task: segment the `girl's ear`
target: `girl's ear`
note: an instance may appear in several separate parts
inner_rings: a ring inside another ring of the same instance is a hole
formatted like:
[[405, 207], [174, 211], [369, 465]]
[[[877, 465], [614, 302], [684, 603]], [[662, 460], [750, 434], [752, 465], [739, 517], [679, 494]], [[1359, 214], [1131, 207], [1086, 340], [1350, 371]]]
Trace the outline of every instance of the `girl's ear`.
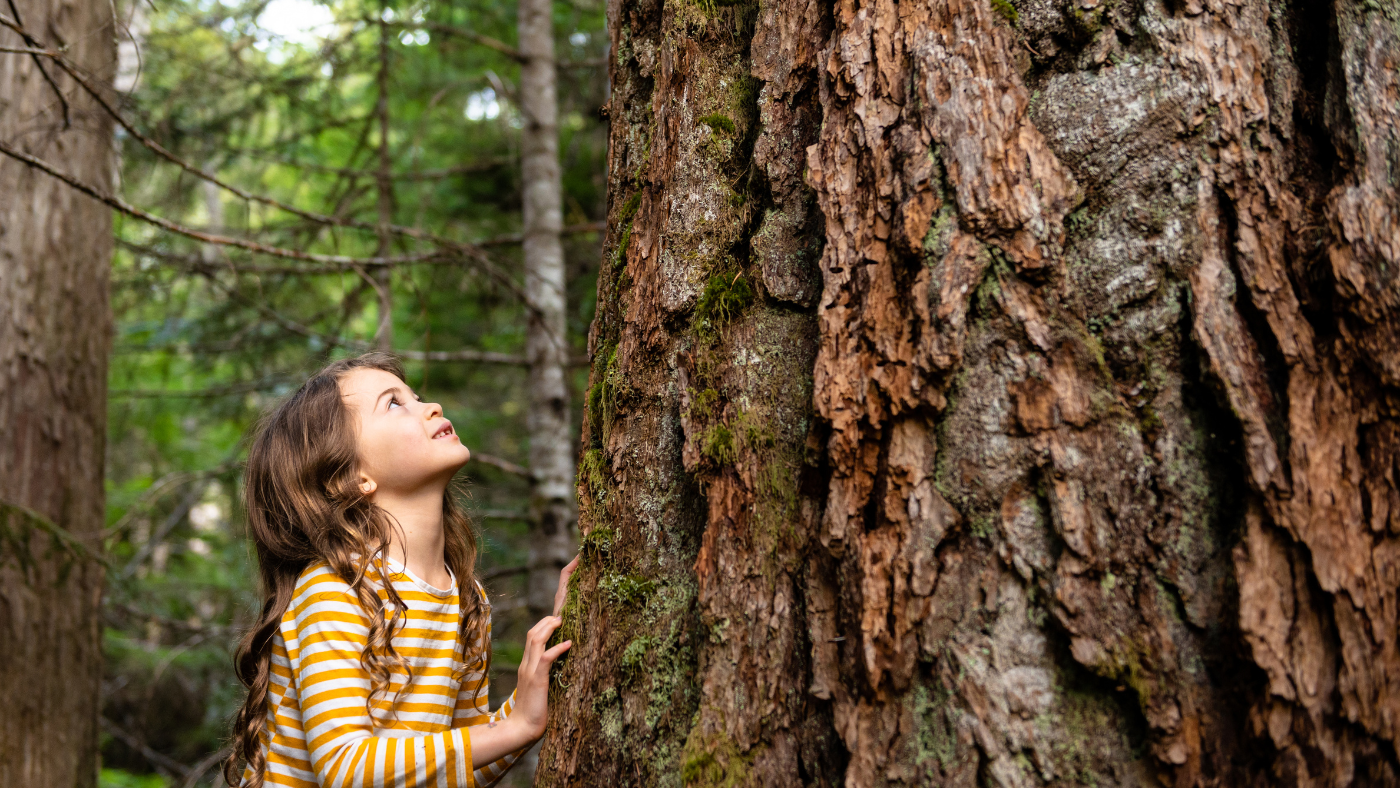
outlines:
[[363, 474], [361, 474], [359, 486], [363, 494], [367, 496], [373, 494], [377, 488], [376, 482]]

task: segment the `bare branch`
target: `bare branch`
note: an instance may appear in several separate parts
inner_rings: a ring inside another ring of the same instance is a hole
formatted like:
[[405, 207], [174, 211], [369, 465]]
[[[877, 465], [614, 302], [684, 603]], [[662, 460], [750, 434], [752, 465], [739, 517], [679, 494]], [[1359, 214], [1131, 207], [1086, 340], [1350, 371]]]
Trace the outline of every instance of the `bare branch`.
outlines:
[[[268, 245], [246, 239], [230, 237], [197, 231], [135, 207], [82, 181], [46, 162], [14, 148], [4, 142], [0, 142], [0, 152], [54, 177], [83, 193], [122, 213], [165, 230], [203, 243], [238, 248], [259, 254], [309, 262], [336, 265], [351, 269], [357, 266], [367, 267], [415, 263], [455, 257], [445, 250], [407, 255], [360, 258], [343, 255], [327, 255]], [[503, 284], [529, 307], [529, 300], [516, 284], [501, 271], [491, 277]], [[479, 250], [464, 245], [456, 251], [480, 254]]]
[[189, 768], [189, 772], [177, 788], [195, 788], [199, 780], [211, 769], [223, 761], [231, 754], [232, 750], [230, 746], [226, 746], [221, 749], [208, 755]]
[[31, 55], [55, 58], [61, 54], [53, 50], [22, 47], [0, 47], [0, 53], [28, 54]]
[[295, 382], [291, 379], [283, 377], [194, 390], [130, 389], [111, 389], [108, 393], [109, 398], [120, 399], [163, 399], [186, 398], [215, 398], [268, 390], [277, 386]]
[[141, 738], [119, 726], [104, 715], [100, 717], [101, 726], [106, 732], [133, 749], [154, 766], [175, 776], [186, 777], [192, 772], [191, 768], [154, 750]]
[[[439, 169], [396, 173], [390, 176], [397, 180], [408, 180], [417, 181], [438, 180], [457, 176], [486, 172], [512, 164], [511, 160], [507, 158], [488, 159], [488, 160]], [[351, 168], [344, 168], [278, 159], [275, 163], [298, 168], [356, 178], [378, 177], [376, 171]]]
[[[607, 222], [597, 221], [570, 225], [561, 228], [561, 234], [580, 234], [605, 231]], [[523, 235], [519, 233], [498, 236], [478, 242], [477, 246], [486, 247], [519, 244], [523, 243]]]
[[384, 24], [406, 30], [414, 30], [421, 29], [461, 38], [496, 51], [520, 63], [525, 62], [524, 55], [517, 49], [497, 39], [477, 33], [469, 29], [441, 23], [431, 22], [416, 23], [412, 22], [386, 22], [367, 16], [364, 21], [371, 23]]
[[523, 366], [528, 364], [528, 360], [522, 355], [478, 350], [464, 349], [465, 350], [442, 351], [395, 350], [394, 353], [406, 359], [417, 361], [446, 362], [481, 362]]
[[524, 565], [518, 565], [498, 568], [482, 574], [479, 578], [483, 584], [501, 578], [528, 573], [528, 566]]
[[319, 275], [352, 272], [358, 268], [372, 268], [403, 265], [460, 265], [460, 258], [447, 254], [423, 257], [413, 256], [397, 258], [361, 258], [355, 261], [324, 263], [316, 265], [287, 265], [283, 266], [222, 262], [212, 262], [199, 255], [173, 253], [117, 239], [117, 245], [141, 256], [172, 263], [190, 272], [206, 275], [222, 272], [246, 273], [256, 275]]
[[560, 61], [556, 64], [559, 69], [584, 69], [601, 67], [608, 65], [608, 57], [581, 60], [565, 61]]
[[527, 478], [533, 478], [533, 474], [526, 468], [502, 458], [487, 454], [473, 452], [469, 460], [495, 467], [506, 472]]
[[[8, 0], [8, 5], [14, 17], [13, 21], [0, 15], [0, 24], [10, 28], [20, 36], [31, 49], [43, 50], [43, 56], [49, 57], [62, 66], [61, 59], [57, 54], [53, 54], [24, 29], [20, 13], [13, 0]], [[29, 52], [37, 68], [47, 83], [53, 90], [61, 106], [65, 131], [71, 126], [70, 108], [66, 98], [56, 82], [44, 66], [39, 53]]]
[[[268, 197], [259, 195], [225, 182], [180, 158], [138, 130], [59, 52], [51, 59], [90, 95], [116, 123], [145, 147], [185, 171], [232, 193], [245, 200], [267, 205], [319, 224], [373, 231], [383, 230], [393, 234], [430, 242], [456, 251], [465, 259], [471, 260], [490, 276], [503, 285], [532, 309], [526, 296], [505, 273], [499, 270], [481, 250], [471, 245], [443, 237], [418, 228], [390, 225], [386, 226], [325, 215], [303, 210]], [[0, 24], [9, 27], [22, 36], [30, 47], [43, 48], [43, 44], [32, 38], [18, 22], [0, 15]], [[72, 180], [42, 166], [45, 170], [78, 188]], [[220, 242], [191, 236], [208, 244]], [[170, 230], [178, 232], [171, 222]], [[65, 119], [67, 115], [67, 106], [65, 102]], [[90, 196], [98, 196], [89, 191]]]

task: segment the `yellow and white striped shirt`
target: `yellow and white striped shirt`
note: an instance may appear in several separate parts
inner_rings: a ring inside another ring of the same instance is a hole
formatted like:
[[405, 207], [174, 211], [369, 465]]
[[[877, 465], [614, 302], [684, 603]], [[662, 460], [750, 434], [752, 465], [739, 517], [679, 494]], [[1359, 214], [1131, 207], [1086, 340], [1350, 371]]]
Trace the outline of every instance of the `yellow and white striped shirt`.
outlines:
[[[447, 591], [429, 585], [390, 558], [383, 563], [408, 612], [393, 638], [394, 649], [413, 666], [413, 684], [398, 695], [391, 714], [389, 704], [408, 678], [400, 671], [393, 674], [388, 692], [376, 701], [374, 727], [365, 708], [372, 681], [360, 662], [371, 618], [350, 588], [321, 561], [303, 571], [272, 645], [267, 727], [262, 741], [268, 758], [264, 785], [303, 788], [468, 788], [493, 785], [525, 750], [519, 751], [473, 772], [469, 727], [506, 719], [514, 706], [514, 694], [495, 713], [489, 710], [488, 677], [480, 671], [468, 672], [460, 681], [452, 677], [460, 659], [458, 647], [459, 605], [456, 579]], [[367, 580], [383, 601], [388, 598], [377, 567], [367, 571]], [[486, 642], [476, 641], [475, 654], [489, 647], [489, 623]], [[475, 591], [487, 599], [479, 583]]]

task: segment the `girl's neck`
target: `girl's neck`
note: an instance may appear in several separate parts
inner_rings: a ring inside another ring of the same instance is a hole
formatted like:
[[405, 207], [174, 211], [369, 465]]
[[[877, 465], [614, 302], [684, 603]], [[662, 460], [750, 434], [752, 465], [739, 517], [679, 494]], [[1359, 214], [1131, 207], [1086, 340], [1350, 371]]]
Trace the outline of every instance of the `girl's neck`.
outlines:
[[387, 554], [425, 582], [437, 588], [450, 588], [452, 581], [445, 564], [445, 541], [443, 527], [443, 496], [446, 490], [429, 487], [408, 493], [396, 493], [380, 489], [374, 494], [374, 503], [386, 511], [393, 519]]

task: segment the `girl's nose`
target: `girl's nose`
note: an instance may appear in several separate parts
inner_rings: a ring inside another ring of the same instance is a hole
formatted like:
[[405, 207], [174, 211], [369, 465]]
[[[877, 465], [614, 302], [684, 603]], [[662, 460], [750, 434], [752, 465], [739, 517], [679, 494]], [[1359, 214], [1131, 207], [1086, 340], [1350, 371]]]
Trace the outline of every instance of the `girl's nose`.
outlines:
[[442, 407], [437, 403], [430, 402], [428, 403], [424, 403], [425, 409], [425, 419], [430, 419], [442, 416], [443, 412]]

